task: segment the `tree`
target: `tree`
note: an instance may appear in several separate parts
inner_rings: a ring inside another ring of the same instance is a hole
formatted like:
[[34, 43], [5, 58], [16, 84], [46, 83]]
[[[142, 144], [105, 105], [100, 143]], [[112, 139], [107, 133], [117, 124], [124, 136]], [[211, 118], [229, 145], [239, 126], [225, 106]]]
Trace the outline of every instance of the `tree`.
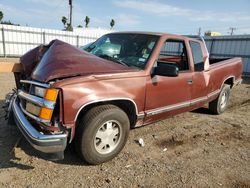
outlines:
[[61, 20], [63, 24], [66, 31], [73, 31], [73, 29], [71, 25], [70, 24], [69, 22], [68, 24], [68, 20], [64, 15]]
[[67, 19], [64, 15], [61, 20], [65, 28], [66, 28], [66, 24], [68, 20]]
[[112, 30], [115, 24], [115, 20], [113, 19], [112, 18], [110, 24], [111, 28]]
[[86, 15], [84, 22], [85, 22], [85, 26], [87, 29], [90, 21], [90, 18], [87, 16]]
[[0, 24], [2, 20], [4, 16], [4, 15], [2, 11], [0, 11]]
[[18, 24], [13, 23], [9, 20], [10, 21], [2, 21], [2, 20], [4, 16], [3, 12], [1, 10], [0, 12], [0, 22], [1, 24], [10, 25], [21, 26]]
[[207, 36], [211, 36], [211, 31], [209, 30], [205, 32], [204, 35]]
[[69, 24], [71, 23], [67, 23], [67, 25], [66, 30], [69, 31], [73, 31], [73, 27]]
[[20, 26], [20, 24], [17, 24], [13, 23], [9, 20], [10, 21], [2, 21], [1, 24], [10, 25]]

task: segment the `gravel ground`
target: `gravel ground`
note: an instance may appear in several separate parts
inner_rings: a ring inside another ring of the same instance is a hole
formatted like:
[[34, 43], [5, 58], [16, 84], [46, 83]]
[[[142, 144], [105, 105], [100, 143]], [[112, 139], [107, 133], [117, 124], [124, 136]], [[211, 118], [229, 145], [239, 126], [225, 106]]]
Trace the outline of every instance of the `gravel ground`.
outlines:
[[[96, 166], [91, 166], [86, 164], [79, 159], [70, 145], [65, 152], [65, 160], [54, 162], [46, 160], [46, 156], [34, 150], [21, 135], [15, 126], [8, 126], [4, 118], [4, 113], [2, 109], [0, 111], [0, 187], [111, 187], [236, 187], [250, 187], [250, 86], [248, 82], [238, 87], [233, 89], [230, 101], [230, 105], [226, 112], [218, 116], [210, 114], [206, 107], [195, 111], [182, 114], [144, 127], [131, 130], [128, 141], [124, 149], [116, 158], [109, 162]], [[13, 76], [7, 73], [5, 74], [0, 74], [0, 105], [2, 105], [5, 94], [11, 90], [14, 85]], [[140, 147], [136, 142], [141, 137], [145, 143], [145, 147]]]

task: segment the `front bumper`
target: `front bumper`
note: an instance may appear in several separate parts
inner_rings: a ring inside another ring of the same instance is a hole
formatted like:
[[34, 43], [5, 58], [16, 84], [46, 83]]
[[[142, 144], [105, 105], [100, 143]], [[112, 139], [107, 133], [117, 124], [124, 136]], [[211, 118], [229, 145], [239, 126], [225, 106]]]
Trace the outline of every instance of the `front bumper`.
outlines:
[[63, 134], [47, 135], [41, 133], [34, 128], [26, 118], [20, 107], [18, 100], [19, 99], [15, 96], [13, 100], [12, 107], [15, 122], [20, 130], [24, 136], [34, 148], [42, 152], [47, 153], [55, 153], [62, 152], [65, 150], [67, 143], [67, 134]]

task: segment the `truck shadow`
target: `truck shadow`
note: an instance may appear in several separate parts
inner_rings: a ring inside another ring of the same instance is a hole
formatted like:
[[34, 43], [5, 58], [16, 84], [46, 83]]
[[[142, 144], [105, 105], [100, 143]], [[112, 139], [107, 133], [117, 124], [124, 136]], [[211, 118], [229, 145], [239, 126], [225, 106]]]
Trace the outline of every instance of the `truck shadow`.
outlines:
[[[29, 144], [15, 125], [8, 125], [5, 119], [5, 113], [2, 107], [5, 101], [0, 100], [0, 169], [9, 168], [15, 168], [23, 170], [27, 170], [34, 169], [34, 166], [29, 162], [26, 163], [26, 161], [33, 161], [36, 159], [41, 159], [49, 161], [53, 161], [51, 159], [53, 156], [49, 154], [45, 154], [36, 150]], [[79, 165], [88, 165], [80, 159], [77, 155], [74, 149], [73, 144], [70, 144], [66, 149], [64, 153], [64, 159], [52, 162], [60, 164]]]
[[[35, 168], [32, 166], [20, 163], [20, 161], [21, 159], [15, 155], [15, 143], [21, 135], [19, 135], [17, 131], [14, 133], [13, 129], [11, 130], [5, 130], [4, 132], [6, 133], [6, 137], [2, 137], [0, 138], [1, 148], [0, 165], [0, 169], [9, 168], [15, 168], [23, 170], [29, 170]], [[2, 128], [0, 128], [1, 130], [2, 133]], [[5, 142], [8, 142], [6, 145]]]
[[205, 107], [201, 107], [201, 108], [196, 109], [190, 112], [194, 113], [201, 114], [213, 115], [213, 114], [209, 109]]
[[0, 100], [0, 148], [0, 169], [7, 168], [16, 168], [24, 170], [34, 169], [32, 168], [35, 168], [29, 165], [21, 164], [20, 161], [21, 159], [15, 155], [15, 148], [22, 135], [19, 133], [16, 127], [7, 125], [7, 121], [5, 119], [5, 113], [2, 107], [4, 102], [3, 100]]
[[59, 164], [76, 165], [88, 165], [88, 164], [81, 160], [78, 156], [74, 149], [73, 144], [68, 145], [64, 153], [64, 159], [60, 160], [56, 160], [55, 157], [55, 156], [56, 155], [43, 153], [36, 150], [26, 141], [24, 137], [23, 137], [20, 144], [19, 145], [20, 149], [25, 152], [25, 154], [29, 156], [29, 157], [33, 157], [38, 159], [42, 159], [48, 161]]
[[245, 84], [250, 85], [250, 77], [243, 77], [242, 85], [243, 84]]

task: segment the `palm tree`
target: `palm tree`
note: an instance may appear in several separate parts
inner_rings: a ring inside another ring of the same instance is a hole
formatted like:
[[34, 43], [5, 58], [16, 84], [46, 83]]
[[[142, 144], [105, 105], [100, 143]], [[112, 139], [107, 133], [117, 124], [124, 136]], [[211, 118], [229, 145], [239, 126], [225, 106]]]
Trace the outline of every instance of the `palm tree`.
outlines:
[[2, 11], [0, 11], [0, 24], [2, 20], [4, 16], [4, 15]]
[[66, 30], [67, 31], [73, 31], [73, 27], [69, 24], [71, 23], [67, 23]]
[[110, 24], [111, 28], [112, 30], [115, 24], [115, 20], [113, 19], [112, 18]]
[[67, 19], [64, 15], [61, 20], [64, 26], [65, 27], [66, 27]]
[[90, 18], [87, 16], [86, 15], [84, 22], [85, 22], [85, 26], [87, 29], [90, 21]]

